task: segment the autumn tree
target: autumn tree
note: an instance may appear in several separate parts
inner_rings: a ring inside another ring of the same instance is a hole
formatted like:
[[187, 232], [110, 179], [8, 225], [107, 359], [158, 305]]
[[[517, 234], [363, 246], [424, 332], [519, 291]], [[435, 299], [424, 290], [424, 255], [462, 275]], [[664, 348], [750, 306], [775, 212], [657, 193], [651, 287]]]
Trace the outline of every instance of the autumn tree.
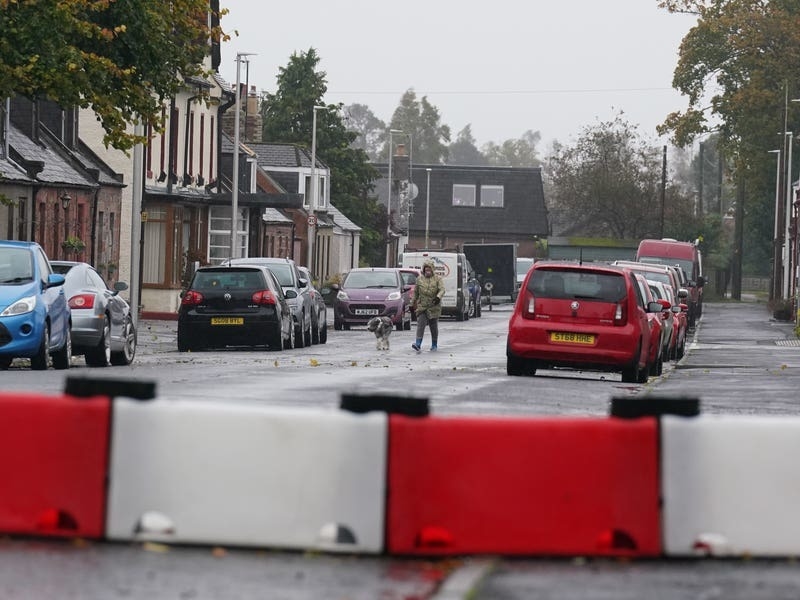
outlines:
[[672, 85], [687, 97], [688, 104], [685, 110], [670, 114], [659, 129], [663, 133], [670, 133], [678, 145], [687, 145], [698, 135], [711, 131], [719, 132], [719, 149], [733, 167], [735, 176], [740, 178], [746, 190], [743, 228], [745, 269], [763, 273], [769, 271], [774, 218], [772, 166], [775, 160], [767, 151], [784, 146], [784, 131], [797, 131], [800, 126], [800, 109], [789, 100], [797, 97], [800, 89], [800, 3], [794, 0], [662, 0], [659, 5], [672, 12], [688, 12], [697, 16], [698, 22], [683, 39]]
[[[451, 134], [449, 126], [442, 124], [438, 108], [431, 104], [425, 95], [419, 101], [413, 89], [409, 89], [403, 95], [399, 105], [395, 110], [389, 124], [390, 129], [400, 130], [407, 136], [411, 136], [412, 158], [414, 163], [421, 164], [442, 164], [447, 161], [448, 153], [448, 146]], [[381, 156], [387, 157], [387, 150], [385, 145]], [[385, 140], [388, 145], [388, 131]]]
[[287, 65], [279, 69], [276, 93], [264, 95], [261, 106], [264, 140], [269, 142], [292, 143], [311, 148], [314, 106], [327, 106], [324, 110], [317, 110], [316, 155], [331, 169], [331, 203], [362, 228], [361, 255], [372, 264], [379, 264], [385, 251], [386, 216], [374, 199], [367, 198], [373, 182], [378, 176], [364, 150], [353, 146], [358, 134], [345, 123], [342, 104], [325, 104], [324, 97], [327, 91], [326, 72], [317, 70], [320, 58], [313, 47], [307, 51], [292, 54]]
[[571, 224], [573, 234], [622, 239], [633, 239], [651, 236], [659, 232], [661, 166], [661, 153], [643, 141], [633, 126], [618, 116], [614, 120], [585, 128], [573, 146], [565, 146], [555, 143], [547, 164], [547, 173], [550, 180], [549, 208], [558, 222]]
[[106, 143], [123, 150], [131, 148], [137, 140], [127, 127], [134, 122], [162, 127], [162, 103], [177, 93], [184, 84], [182, 77], [205, 76], [203, 61], [213, 44], [227, 38], [218, 25], [219, 19], [228, 10], [219, 10], [219, 0], [214, 0], [210, 27], [208, 0], [72, 0], [0, 0], [0, 98], [22, 95], [31, 99], [47, 98], [61, 105], [93, 109], [102, 123]]

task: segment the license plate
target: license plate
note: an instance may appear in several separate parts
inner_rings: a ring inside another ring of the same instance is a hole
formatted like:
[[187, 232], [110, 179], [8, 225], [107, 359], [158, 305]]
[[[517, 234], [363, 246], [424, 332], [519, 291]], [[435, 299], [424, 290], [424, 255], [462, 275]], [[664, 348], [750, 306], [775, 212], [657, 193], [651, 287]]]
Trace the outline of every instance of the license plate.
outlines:
[[553, 342], [577, 344], [593, 345], [595, 342], [595, 335], [591, 334], [574, 333], [564, 332], [550, 332], [550, 340]]
[[211, 325], [244, 325], [244, 317], [211, 317]]
[[359, 316], [376, 316], [380, 313], [378, 309], [355, 309], [355, 314]]

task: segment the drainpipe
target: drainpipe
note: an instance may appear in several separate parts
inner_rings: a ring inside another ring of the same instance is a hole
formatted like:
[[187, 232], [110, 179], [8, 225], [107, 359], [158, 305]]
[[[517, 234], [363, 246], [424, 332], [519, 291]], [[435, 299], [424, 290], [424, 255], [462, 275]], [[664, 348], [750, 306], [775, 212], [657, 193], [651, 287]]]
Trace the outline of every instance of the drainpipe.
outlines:
[[175, 113], [175, 99], [174, 95], [170, 100], [169, 135], [169, 141], [167, 151], [167, 191], [168, 195], [172, 195], [172, 189], [173, 185], [172, 180], [172, 170], [173, 146], [175, 142], [173, 139], [173, 131], [177, 131], [177, 127], [174, 127], [173, 122], [173, 116]]
[[189, 129], [190, 125], [190, 105], [198, 99], [202, 97], [202, 95], [195, 95], [188, 98], [186, 104], [186, 106], [184, 140], [184, 166], [183, 173], [180, 180], [182, 184], [186, 176], [190, 174], [188, 172], [189, 154], [189, 145], [190, 133]]

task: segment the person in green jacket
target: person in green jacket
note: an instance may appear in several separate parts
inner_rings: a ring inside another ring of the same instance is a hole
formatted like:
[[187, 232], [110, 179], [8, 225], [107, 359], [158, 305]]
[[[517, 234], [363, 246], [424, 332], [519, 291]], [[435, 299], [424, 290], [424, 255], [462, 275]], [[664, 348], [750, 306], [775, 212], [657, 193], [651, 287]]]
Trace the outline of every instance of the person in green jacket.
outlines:
[[438, 320], [441, 315], [441, 301], [445, 293], [445, 288], [442, 278], [434, 272], [434, 261], [426, 260], [423, 265], [422, 276], [417, 278], [411, 307], [415, 310], [417, 318], [416, 339], [412, 346], [415, 351], [420, 352], [426, 326], [430, 328], [431, 338], [431, 351], [436, 351], [438, 347]]

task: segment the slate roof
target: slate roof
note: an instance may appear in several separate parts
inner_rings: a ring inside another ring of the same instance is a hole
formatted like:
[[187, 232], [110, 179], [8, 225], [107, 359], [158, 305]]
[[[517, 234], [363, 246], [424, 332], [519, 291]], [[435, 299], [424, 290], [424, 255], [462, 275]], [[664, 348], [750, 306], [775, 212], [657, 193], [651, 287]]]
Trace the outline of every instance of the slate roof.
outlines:
[[346, 231], [361, 231], [362, 229], [353, 222], [343, 213], [331, 205], [328, 208], [328, 213], [333, 219], [336, 225]]
[[267, 207], [263, 209], [262, 220], [266, 223], [278, 224], [283, 223], [292, 223], [292, 219], [283, 214], [280, 210], [273, 208]]
[[0, 159], [0, 181], [8, 181], [20, 183], [33, 183], [34, 180], [30, 179], [22, 168], [13, 161], [9, 159]]
[[43, 135], [38, 143], [26, 136], [12, 124], [9, 131], [9, 146], [25, 160], [44, 162], [44, 168], [37, 176], [37, 181], [55, 185], [68, 185], [94, 188], [98, 187], [96, 183], [74, 166], [55, 148], [55, 144], [48, 142], [47, 137]]

